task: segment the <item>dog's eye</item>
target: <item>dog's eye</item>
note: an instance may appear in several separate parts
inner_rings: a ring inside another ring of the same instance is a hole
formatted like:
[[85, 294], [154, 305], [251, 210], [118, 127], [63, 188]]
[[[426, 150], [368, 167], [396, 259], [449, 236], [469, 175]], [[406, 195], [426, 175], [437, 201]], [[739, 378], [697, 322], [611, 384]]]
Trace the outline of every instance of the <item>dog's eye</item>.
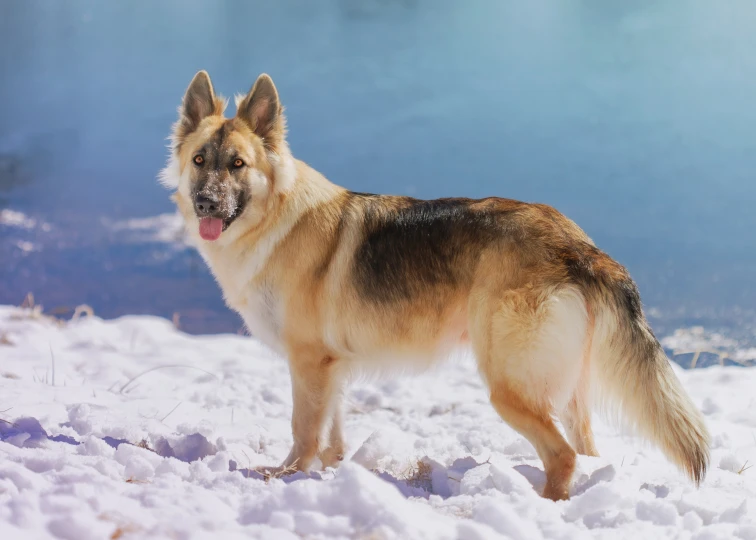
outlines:
[[244, 164], [243, 160], [241, 159], [237, 159], [233, 162], [233, 166], [236, 168], [241, 168]]
[[204, 162], [204, 157], [201, 155], [196, 155], [193, 160], [196, 165], [202, 165]]

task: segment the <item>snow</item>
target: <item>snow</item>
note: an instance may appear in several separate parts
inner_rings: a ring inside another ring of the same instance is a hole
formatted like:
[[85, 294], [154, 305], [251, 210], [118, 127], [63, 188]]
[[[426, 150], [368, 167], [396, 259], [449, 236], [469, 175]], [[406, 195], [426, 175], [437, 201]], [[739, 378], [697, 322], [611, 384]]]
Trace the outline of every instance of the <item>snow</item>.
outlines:
[[47, 223], [43, 222], [39, 222], [34, 218], [28, 216], [22, 212], [10, 209], [2, 209], [0, 212], [0, 225], [29, 230], [38, 227], [47, 233], [51, 230], [51, 226]]
[[[354, 383], [346, 405], [347, 459], [340, 468], [268, 479], [253, 468], [278, 465], [289, 451], [291, 399], [286, 363], [247, 336], [193, 336], [181, 333], [167, 320], [140, 315], [108, 321], [86, 316], [65, 324], [28, 309], [0, 306], [0, 476], [0, 538], [270, 538], [451, 538], [472, 539], [605, 538], [756, 539], [756, 467], [756, 399], [756, 368], [731, 366], [676, 371], [706, 417], [713, 437], [711, 470], [698, 490], [654, 449], [596, 418], [594, 426], [601, 458], [579, 456], [570, 500], [554, 503], [537, 496], [544, 483], [544, 472], [532, 446], [495, 416], [470, 358], [462, 357], [422, 376]], [[679, 347], [708, 347], [697, 330], [678, 334]]]
[[12, 227], [16, 227], [26, 229], [34, 228], [36, 224], [36, 220], [27, 216], [21, 212], [8, 209], [0, 210], [0, 224]]
[[159, 243], [168, 244], [177, 249], [185, 248], [188, 244], [188, 238], [185, 232], [184, 221], [178, 213], [166, 213], [154, 216], [116, 221], [105, 220], [104, 224], [117, 234], [127, 243]]
[[747, 366], [752, 366], [756, 364], [756, 348], [742, 348], [738, 341], [724, 336], [716, 332], [710, 332], [699, 326], [674, 330], [673, 334], [660, 340], [663, 346], [676, 356], [687, 354], [692, 356], [692, 361], [689, 365], [695, 366], [701, 353], [715, 357], [717, 363], [728, 365], [736, 364]]
[[38, 251], [41, 249], [39, 245], [31, 242], [18, 240], [15, 245], [18, 249], [25, 253], [29, 253], [34, 251]]

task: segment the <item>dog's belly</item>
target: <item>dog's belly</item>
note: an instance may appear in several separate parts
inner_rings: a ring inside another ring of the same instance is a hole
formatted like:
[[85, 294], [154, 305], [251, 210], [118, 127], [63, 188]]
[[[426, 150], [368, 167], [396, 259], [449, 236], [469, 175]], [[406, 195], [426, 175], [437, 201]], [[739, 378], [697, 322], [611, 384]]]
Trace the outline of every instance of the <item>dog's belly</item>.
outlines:
[[405, 318], [400, 325], [389, 316], [379, 320], [373, 319], [346, 321], [335, 318], [325, 324], [325, 343], [333, 350], [336, 355], [348, 361], [351, 366], [359, 371], [374, 372], [385, 372], [400, 371], [421, 372], [450, 357], [469, 352], [469, 341], [467, 329], [466, 310], [460, 308], [449, 310], [445, 317], [430, 324], [423, 317]]
[[406, 373], [421, 373], [428, 370], [452, 357], [462, 356], [470, 353], [469, 344], [461, 340], [443, 342], [438, 347], [409, 349], [391, 348], [380, 351], [374, 351], [361, 355], [353, 355], [350, 359], [350, 367], [357, 373], [363, 373], [369, 375], [386, 375]]

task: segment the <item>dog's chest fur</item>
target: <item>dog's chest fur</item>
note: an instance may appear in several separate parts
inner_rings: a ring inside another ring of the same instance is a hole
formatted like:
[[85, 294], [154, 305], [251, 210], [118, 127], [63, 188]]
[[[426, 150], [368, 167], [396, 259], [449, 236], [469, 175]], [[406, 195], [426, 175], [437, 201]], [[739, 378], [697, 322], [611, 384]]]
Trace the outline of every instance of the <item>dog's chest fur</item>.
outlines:
[[285, 354], [281, 333], [282, 325], [282, 306], [273, 288], [268, 283], [264, 283], [247, 291], [245, 303], [237, 309], [244, 320], [248, 330], [252, 336], [279, 354]]
[[285, 354], [282, 340], [283, 310], [279, 295], [268, 281], [249, 280], [248, 276], [238, 271], [237, 275], [230, 273], [226, 279], [217, 276], [223, 291], [227, 305], [238, 312], [243, 319], [248, 330], [252, 336], [279, 354]]
[[282, 338], [283, 315], [283, 306], [279, 295], [272, 284], [262, 276], [264, 267], [280, 238], [266, 239], [249, 251], [225, 250], [206, 250], [203, 254], [222, 290], [227, 305], [239, 313], [252, 336], [279, 354], [285, 354]]

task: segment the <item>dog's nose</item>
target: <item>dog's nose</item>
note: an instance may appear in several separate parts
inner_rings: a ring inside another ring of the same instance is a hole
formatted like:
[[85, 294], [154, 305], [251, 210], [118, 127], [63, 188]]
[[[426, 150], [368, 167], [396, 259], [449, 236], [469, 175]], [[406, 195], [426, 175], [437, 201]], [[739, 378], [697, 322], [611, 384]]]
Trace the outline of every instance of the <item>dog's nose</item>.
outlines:
[[206, 216], [214, 214], [218, 208], [218, 202], [215, 200], [202, 195], [197, 195], [195, 199], [195, 210], [198, 216]]

